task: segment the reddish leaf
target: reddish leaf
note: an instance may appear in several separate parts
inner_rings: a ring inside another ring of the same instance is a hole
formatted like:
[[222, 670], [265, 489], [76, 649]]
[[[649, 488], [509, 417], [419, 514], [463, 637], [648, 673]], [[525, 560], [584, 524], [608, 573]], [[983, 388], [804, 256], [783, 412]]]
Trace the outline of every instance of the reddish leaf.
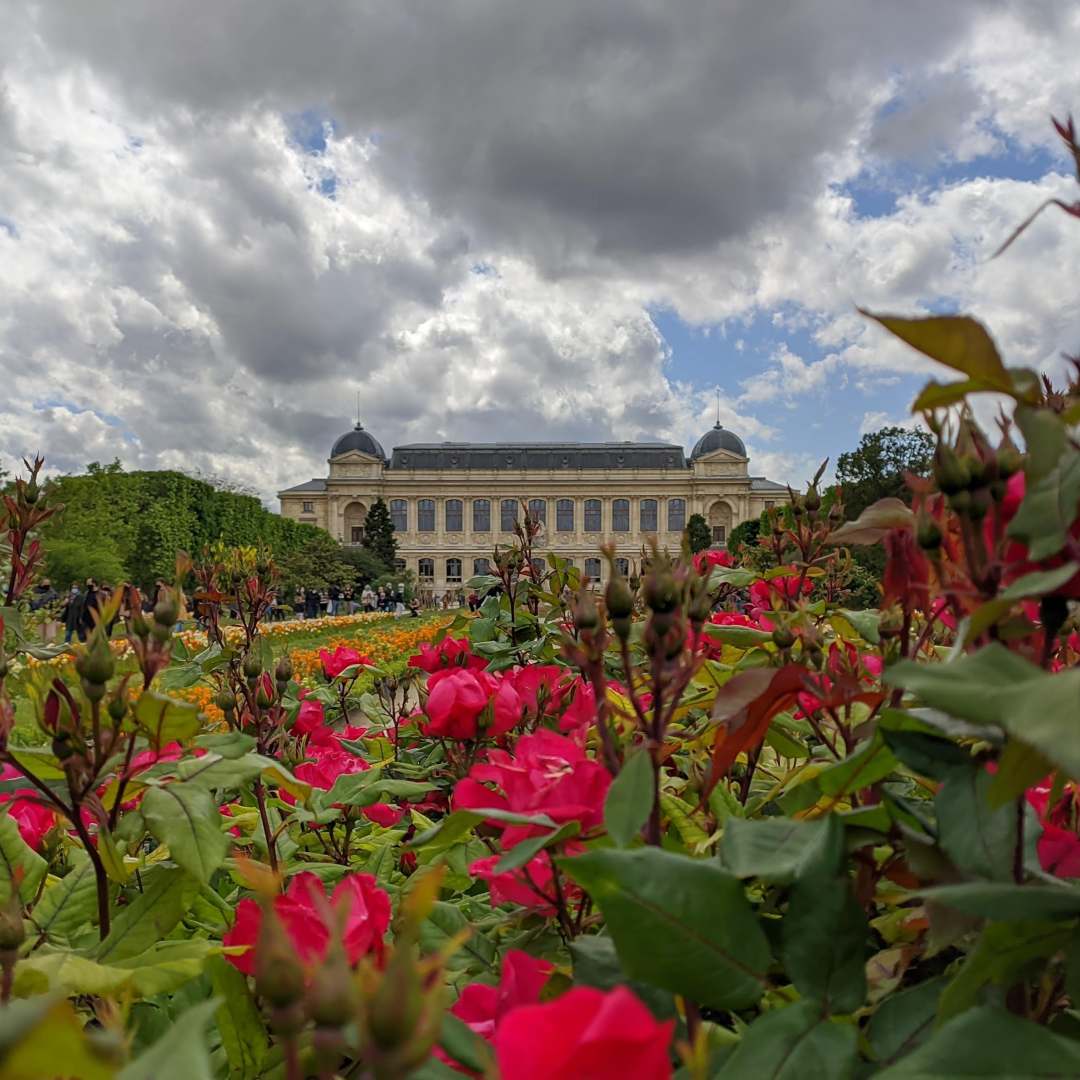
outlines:
[[773, 717], [794, 703], [799, 692], [808, 688], [805, 669], [796, 663], [777, 669], [753, 669], [739, 674], [721, 689], [713, 709], [713, 719], [720, 721], [713, 749], [711, 771], [703, 796], [707, 796], [729, 769], [740, 753], [753, 749], [763, 741]]

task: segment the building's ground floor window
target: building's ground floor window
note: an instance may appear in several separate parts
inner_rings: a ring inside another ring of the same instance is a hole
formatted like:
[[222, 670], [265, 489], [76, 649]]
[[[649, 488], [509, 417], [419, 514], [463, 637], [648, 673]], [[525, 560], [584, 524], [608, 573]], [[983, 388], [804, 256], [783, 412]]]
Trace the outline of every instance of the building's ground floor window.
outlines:
[[628, 559], [619, 557], [614, 560], [616, 571], [625, 577], [628, 577], [630, 572], [630, 564]]
[[484, 556], [473, 560], [473, 575], [486, 575], [491, 573], [490, 560]]
[[721, 525], [722, 526], [713, 526], [712, 531], [713, 544], [722, 544], [726, 543], [726, 527]]
[[586, 558], [584, 561], [584, 572], [586, 579], [594, 583], [599, 582], [601, 575], [601, 560], [598, 558]]
[[430, 581], [434, 579], [434, 571], [435, 567], [434, 560], [430, 558], [421, 558], [418, 562], [418, 577], [423, 581]]
[[462, 579], [462, 560], [457, 558], [451, 558], [446, 561], [446, 580], [449, 582], [460, 583]]

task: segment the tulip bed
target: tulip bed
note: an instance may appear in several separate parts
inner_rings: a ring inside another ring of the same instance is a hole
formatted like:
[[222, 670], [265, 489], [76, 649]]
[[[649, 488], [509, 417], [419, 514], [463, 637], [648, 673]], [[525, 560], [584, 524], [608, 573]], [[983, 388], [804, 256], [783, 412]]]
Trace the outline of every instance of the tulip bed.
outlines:
[[[30, 473], [5, 498], [9, 570], [0, 688], [0, 1075], [13, 1078], [450, 1078], [599, 1080], [1016, 1077], [1080, 1076], [1080, 636], [1074, 604], [1080, 594], [1080, 383], [1055, 388], [1003, 362], [985, 328], [963, 315], [910, 320], [880, 315], [881, 326], [962, 377], [928, 385], [915, 404], [938, 439], [932, 476], [910, 479], [912, 504], [887, 498], [846, 522], [840, 491], [813, 482], [770, 513], [750, 567], [721, 552], [645, 553], [640, 572], [595, 594], [555, 555], [537, 569], [542, 528], [525, 514], [514, 544], [493, 553], [494, 573], [469, 582], [485, 598], [476, 617], [458, 616], [402, 650], [344, 637], [308, 658], [262, 626], [277, 584], [273, 563], [253, 551], [217, 552], [178, 569], [209, 616], [205, 642], [178, 641], [174, 599], [126, 626], [132, 657], [119, 664], [99, 631], [74, 652], [74, 679], [39, 664], [18, 685], [36, 719], [36, 745], [15, 745], [8, 657], [26, 649], [18, 608], [39, 567], [34, 533], [55, 510]], [[878, 608], [855, 607], [851, 550], [880, 543], [886, 559]], [[985, 391], [1010, 398], [1013, 419], [991, 439], [967, 403]], [[239, 631], [221, 623], [228, 609], [240, 611]]]

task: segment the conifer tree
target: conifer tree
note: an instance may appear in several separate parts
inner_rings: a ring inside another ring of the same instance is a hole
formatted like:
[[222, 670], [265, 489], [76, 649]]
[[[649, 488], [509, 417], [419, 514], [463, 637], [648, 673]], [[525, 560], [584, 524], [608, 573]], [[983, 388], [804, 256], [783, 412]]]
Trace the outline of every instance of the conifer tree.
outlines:
[[686, 529], [687, 541], [692, 554], [707, 549], [711, 543], [711, 534], [705, 518], [699, 512], [690, 516]]
[[397, 553], [397, 545], [394, 535], [394, 527], [386, 504], [381, 497], [376, 499], [367, 514], [365, 522], [363, 546], [385, 564], [389, 571], [393, 568]]

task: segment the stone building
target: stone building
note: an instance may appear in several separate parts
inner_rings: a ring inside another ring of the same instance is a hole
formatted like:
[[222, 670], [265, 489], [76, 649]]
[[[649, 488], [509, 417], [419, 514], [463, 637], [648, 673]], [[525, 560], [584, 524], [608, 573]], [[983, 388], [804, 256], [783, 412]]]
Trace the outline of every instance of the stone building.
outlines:
[[283, 516], [320, 526], [344, 544], [362, 543], [366, 514], [379, 496], [389, 508], [398, 541], [399, 564], [414, 572], [422, 586], [438, 595], [485, 571], [494, 545], [511, 542], [513, 525], [524, 501], [545, 527], [536, 550], [571, 559], [588, 577], [601, 579], [607, 572], [597, 550], [601, 542], [614, 542], [625, 572], [638, 561], [649, 536], [674, 551], [690, 514], [701, 513], [710, 526], [714, 545], [723, 546], [732, 527], [759, 514], [786, 494], [785, 486], [750, 474], [743, 440], [718, 424], [699, 439], [688, 459], [683, 447], [665, 443], [424, 443], [396, 446], [388, 457], [379, 442], [359, 424], [334, 442], [329, 458], [329, 475], [278, 492]]

